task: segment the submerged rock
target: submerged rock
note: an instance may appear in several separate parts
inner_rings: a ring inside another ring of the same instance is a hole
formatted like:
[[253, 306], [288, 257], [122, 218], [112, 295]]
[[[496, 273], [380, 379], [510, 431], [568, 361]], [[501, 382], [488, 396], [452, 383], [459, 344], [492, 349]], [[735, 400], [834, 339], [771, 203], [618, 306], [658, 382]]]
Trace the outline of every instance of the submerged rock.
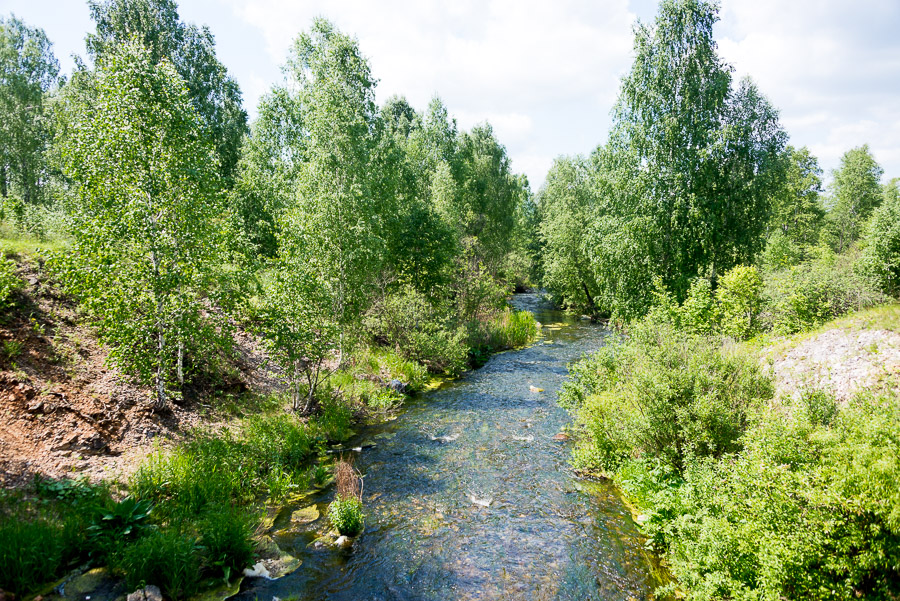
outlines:
[[315, 505], [311, 505], [295, 511], [291, 515], [291, 523], [308, 524], [318, 520], [321, 514]]
[[391, 390], [398, 393], [403, 394], [408, 390], [408, 384], [397, 379], [392, 379], [389, 383], [387, 387]]
[[473, 493], [469, 492], [469, 499], [473, 504], [478, 506], [487, 508], [492, 504], [493, 500], [491, 497], [481, 498], [476, 497]]
[[148, 585], [142, 589], [138, 589], [127, 596], [127, 601], [164, 601], [160, 589], [154, 585]]

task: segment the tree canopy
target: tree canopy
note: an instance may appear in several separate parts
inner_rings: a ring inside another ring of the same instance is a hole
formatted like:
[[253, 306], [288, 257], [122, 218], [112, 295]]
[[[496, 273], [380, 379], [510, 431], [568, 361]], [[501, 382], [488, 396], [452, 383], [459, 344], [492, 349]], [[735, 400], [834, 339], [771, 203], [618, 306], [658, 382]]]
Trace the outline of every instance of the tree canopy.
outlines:
[[42, 180], [46, 180], [48, 167], [45, 156], [52, 134], [45, 101], [46, 95], [58, 82], [59, 64], [52, 52], [51, 43], [42, 29], [30, 27], [14, 16], [4, 19], [0, 17], [0, 112], [4, 116], [0, 121], [0, 195], [5, 201], [12, 188], [24, 203], [36, 203], [43, 195]]

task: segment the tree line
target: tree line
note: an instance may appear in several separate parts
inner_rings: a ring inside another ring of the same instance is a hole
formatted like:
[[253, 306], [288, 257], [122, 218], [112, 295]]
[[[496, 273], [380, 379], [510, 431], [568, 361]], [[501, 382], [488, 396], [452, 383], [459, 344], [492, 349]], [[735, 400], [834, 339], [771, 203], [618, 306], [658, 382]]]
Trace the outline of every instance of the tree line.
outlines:
[[897, 179], [881, 186], [883, 172], [866, 145], [849, 150], [842, 158], [826, 195], [818, 159], [806, 148], [791, 147], [776, 110], [751, 80], [733, 81], [733, 68], [719, 57], [712, 27], [719, 17], [716, 3], [694, 0], [662, 1], [656, 21], [636, 26], [632, 70], [623, 78], [608, 141], [588, 156], [561, 157], [555, 161], [537, 198], [542, 279], [561, 305], [582, 312], [631, 320], [646, 313], [655, 300], [650, 292], [661, 287], [683, 303], [697, 278], [708, 279], [714, 288], [722, 275], [735, 266], [761, 264], [783, 269], [806, 261], [823, 245], [841, 254], [858, 246], [869, 228], [876, 230], [871, 236], [869, 264], [881, 277], [885, 288], [896, 292], [898, 267], [896, 234], [892, 241], [882, 235], [888, 229], [886, 213], [896, 214]]
[[[219, 350], [226, 349], [235, 315], [260, 334], [286, 372], [298, 410], [312, 410], [316, 388], [360, 341], [394, 344], [435, 370], [455, 370], [486, 334], [483, 325], [501, 311], [508, 288], [531, 281], [536, 213], [527, 178], [513, 173], [506, 150], [487, 123], [462, 131], [438, 97], [421, 113], [400, 96], [376, 104], [376, 80], [356, 40], [320, 18], [296, 38], [285, 60], [283, 81], [261, 99], [256, 121], [249, 125], [238, 85], [217, 57], [210, 30], [180, 21], [174, 0], [94, 0], [88, 3], [96, 29], [85, 38], [91, 65], [80, 60], [70, 77], [62, 77], [45, 34], [12, 16], [0, 21], [0, 98], [11, 117], [0, 126], [0, 175], [5, 220], [40, 229], [40, 221], [28, 217], [40, 210], [62, 213], [70, 249], [49, 261], [65, 290], [76, 298], [93, 318], [116, 363], [154, 388], [157, 408], [180, 396], [186, 377], [205, 369]], [[387, 332], [385, 316], [399, 305], [417, 309], [401, 340]], [[423, 326], [426, 321], [428, 336], [412, 335]]]

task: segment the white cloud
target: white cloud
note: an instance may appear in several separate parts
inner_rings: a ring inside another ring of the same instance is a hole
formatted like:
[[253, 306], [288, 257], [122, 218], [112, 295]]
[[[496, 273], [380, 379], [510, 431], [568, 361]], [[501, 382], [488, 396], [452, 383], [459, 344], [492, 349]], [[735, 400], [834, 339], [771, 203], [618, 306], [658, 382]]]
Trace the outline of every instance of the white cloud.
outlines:
[[[259, 30], [271, 61], [282, 64], [293, 39], [321, 14], [344, 31], [357, 36], [377, 78], [379, 100], [402, 93], [420, 110], [434, 94], [440, 95], [463, 127], [489, 120], [508, 149], [515, 168], [526, 173], [536, 190], [556, 155], [588, 152], [607, 137], [610, 110], [617, 94], [619, 79], [631, 64], [632, 25], [637, 11], [645, 21], [653, 18], [655, 2], [644, 0], [562, 0], [554, 3], [539, 0], [371, 1], [361, 0], [219, 0], [230, 5], [240, 19]], [[736, 76], [750, 75], [776, 106], [794, 145], [808, 145], [826, 170], [836, 167], [841, 154], [850, 148], [868, 142], [889, 176], [900, 175], [900, 35], [900, 2], [893, 0], [723, 0], [720, 23], [715, 27], [722, 57], [736, 68]]]
[[[591, 147], [572, 149], [568, 135], [545, 118], [557, 106], [573, 105], [607, 116], [619, 76], [630, 63], [632, 15], [625, 0], [603, 2], [520, 0], [395, 1], [373, 2], [362, 0], [313, 0], [306, 2], [275, 0], [230, 0], [238, 16], [262, 31], [271, 60], [283, 62], [295, 36], [309, 27], [313, 18], [320, 15], [331, 20], [343, 31], [357, 36], [363, 53], [369, 57], [374, 76], [379, 79], [378, 96], [381, 101], [393, 94], [404, 94], [414, 106], [422, 110], [433, 95], [440, 95], [464, 128], [486, 120], [492, 124], [519, 169], [525, 169], [536, 188], [546, 175], [540, 171], [555, 155], [589, 151]], [[545, 157], [538, 161], [523, 157], [530, 145], [539, 144]], [[597, 131], [593, 144], [605, 137], [605, 131]]]
[[866, 142], [889, 176], [900, 175], [900, 40], [896, 33], [900, 20], [900, 4], [894, 0], [861, 0], [851, 3], [839, 0], [724, 0], [719, 38], [721, 55], [735, 67], [738, 76], [750, 75], [779, 110], [793, 144], [809, 146], [827, 172], [838, 166], [841, 154]]

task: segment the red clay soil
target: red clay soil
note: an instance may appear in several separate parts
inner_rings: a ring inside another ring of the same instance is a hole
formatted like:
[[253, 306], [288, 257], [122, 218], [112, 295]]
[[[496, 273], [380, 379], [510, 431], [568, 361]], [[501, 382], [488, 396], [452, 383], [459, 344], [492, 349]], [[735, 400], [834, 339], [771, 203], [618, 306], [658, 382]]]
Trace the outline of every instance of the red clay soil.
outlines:
[[[19, 274], [27, 285], [18, 296], [16, 307], [0, 316], [0, 487], [23, 486], [38, 474], [52, 478], [85, 476], [92, 480], [127, 476], [155, 446], [169, 444], [203, 422], [201, 415], [209, 414], [208, 400], [202, 391], [186, 395], [187, 401], [160, 414], [151, 411], [151, 388], [136, 384], [107, 363], [108, 352], [79, 315], [76, 306], [45, 283], [36, 266], [21, 265]], [[265, 356], [254, 337], [240, 332], [236, 340], [236, 375], [226, 388], [239, 392], [252, 388], [263, 393], [278, 388], [277, 376], [266, 368]]]

